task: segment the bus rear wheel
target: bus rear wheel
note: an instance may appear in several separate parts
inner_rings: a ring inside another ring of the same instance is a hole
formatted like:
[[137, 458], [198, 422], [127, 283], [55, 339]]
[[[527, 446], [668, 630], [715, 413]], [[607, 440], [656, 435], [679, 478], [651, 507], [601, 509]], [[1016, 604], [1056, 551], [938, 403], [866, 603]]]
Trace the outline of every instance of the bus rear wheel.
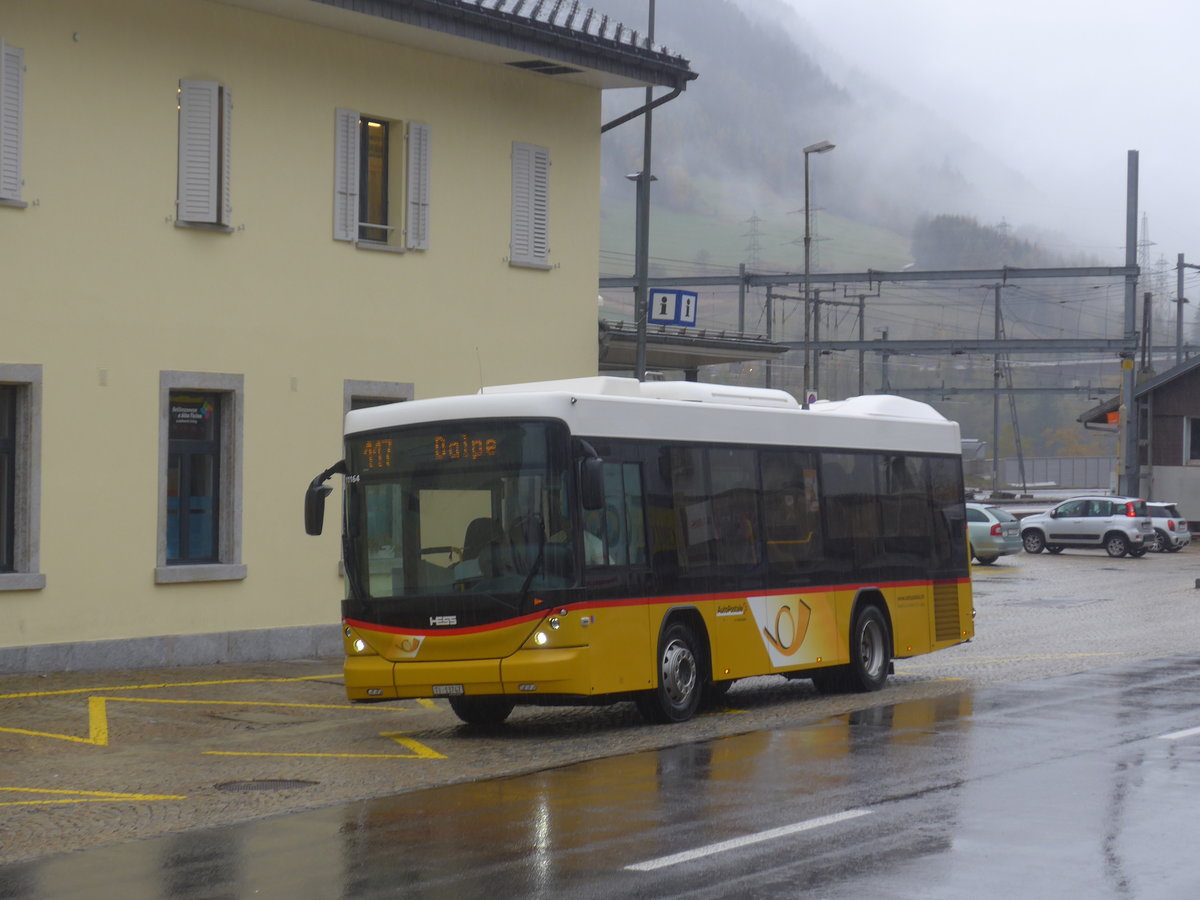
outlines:
[[819, 693], [826, 694], [853, 692], [865, 693], [882, 689], [886, 682], [891, 666], [890, 636], [885, 617], [876, 605], [871, 604], [861, 608], [854, 619], [850, 637], [850, 661], [848, 665], [816, 671], [811, 675], [813, 685]]
[[502, 696], [453, 696], [448, 699], [452, 710], [465, 723], [471, 725], [486, 726], [499, 725], [506, 720], [514, 708], [514, 703]]
[[681, 620], [667, 626], [660, 636], [657, 657], [657, 688], [637, 694], [635, 700], [638, 710], [646, 720], [652, 723], [672, 723], [686, 721], [694, 715], [701, 701], [703, 684], [699, 662], [698, 642], [691, 628]]

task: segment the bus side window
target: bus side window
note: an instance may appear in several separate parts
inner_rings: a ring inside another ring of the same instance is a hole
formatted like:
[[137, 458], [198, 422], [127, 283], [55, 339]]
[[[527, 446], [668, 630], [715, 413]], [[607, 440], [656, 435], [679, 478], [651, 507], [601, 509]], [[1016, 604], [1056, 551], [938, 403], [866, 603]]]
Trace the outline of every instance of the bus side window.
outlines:
[[713, 448], [708, 451], [711, 492], [717, 540], [716, 551], [717, 563], [724, 565], [743, 565], [761, 563], [761, 538], [757, 461], [755, 451], [740, 449]]
[[604, 507], [600, 510], [584, 512], [585, 536], [585, 560], [588, 565], [615, 565], [644, 564], [646, 560], [646, 540], [642, 483], [640, 466], [635, 463], [604, 461], [603, 466], [604, 494]]
[[672, 447], [670, 451], [670, 478], [672, 506], [675, 518], [675, 545], [678, 549], [679, 568], [684, 571], [710, 565], [712, 561], [712, 550], [716, 535], [711, 502], [708, 490], [705, 453], [702, 448], [686, 447]]
[[935, 563], [944, 566], [952, 566], [966, 554], [965, 506], [963, 500], [963, 477], [961, 460], [932, 458], [929, 462], [933, 524], [933, 555]]
[[919, 565], [927, 563], [931, 554], [930, 518], [928, 514], [928, 477], [925, 460], [919, 457], [902, 455], [885, 455], [880, 457], [882, 532], [885, 552], [903, 557], [908, 564]]
[[809, 452], [790, 450], [769, 450], [762, 453], [763, 529], [768, 566], [773, 575], [788, 578], [796, 576], [808, 566], [820, 560], [824, 552], [820, 523], [820, 499], [818, 491], [815, 455]]
[[830, 558], [850, 567], [869, 567], [879, 559], [882, 551], [880, 512], [876, 474], [876, 454], [826, 452], [822, 454], [821, 479], [827, 523], [826, 546]]

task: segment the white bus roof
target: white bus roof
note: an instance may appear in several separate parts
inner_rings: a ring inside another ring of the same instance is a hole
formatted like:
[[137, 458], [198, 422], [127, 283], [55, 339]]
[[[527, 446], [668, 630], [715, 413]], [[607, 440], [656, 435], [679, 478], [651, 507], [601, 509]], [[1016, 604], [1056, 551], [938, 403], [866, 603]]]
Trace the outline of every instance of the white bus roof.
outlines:
[[869, 395], [838, 401], [817, 401], [806, 411], [785, 391], [688, 382], [640, 382], [632, 378], [597, 377], [486, 387], [477, 394], [411, 401], [352, 411], [346, 417], [346, 434], [410, 425], [501, 418], [546, 418], [563, 420], [572, 434], [587, 437], [838, 447], [961, 454], [958, 423], [946, 419], [927, 404], [893, 395]]

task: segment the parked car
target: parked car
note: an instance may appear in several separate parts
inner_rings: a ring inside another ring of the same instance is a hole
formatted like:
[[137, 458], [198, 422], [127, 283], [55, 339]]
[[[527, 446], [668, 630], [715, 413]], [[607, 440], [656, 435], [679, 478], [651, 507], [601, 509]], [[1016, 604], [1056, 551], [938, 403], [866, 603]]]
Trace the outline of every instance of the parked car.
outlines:
[[966, 506], [970, 555], [980, 563], [986, 565], [994, 563], [999, 556], [1019, 553], [1023, 547], [1018, 520], [1006, 510], [998, 506], [988, 504], [968, 502]]
[[1043, 549], [1056, 554], [1066, 547], [1104, 549], [1110, 557], [1141, 556], [1147, 552], [1154, 533], [1146, 502], [1138, 498], [1106, 496], [1085, 496], [1064, 501], [1044, 512], [1028, 516], [1021, 520], [1020, 527], [1024, 547], [1027, 552], [1040, 553]]
[[1149, 502], [1147, 505], [1154, 533], [1149, 540], [1149, 549], [1156, 552], [1176, 552], [1191, 542], [1190, 524], [1180, 513], [1176, 504], [1164, 502]]

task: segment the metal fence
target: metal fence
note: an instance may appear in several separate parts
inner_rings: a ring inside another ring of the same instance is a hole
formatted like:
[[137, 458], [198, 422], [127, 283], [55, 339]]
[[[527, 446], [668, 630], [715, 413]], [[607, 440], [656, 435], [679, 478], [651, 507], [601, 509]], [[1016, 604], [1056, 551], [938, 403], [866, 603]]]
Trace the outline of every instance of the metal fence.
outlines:
[[[1028, 457], [1023, 460], [1026, 488], [1054, 487], [1108, 489], [1113, 485], [1118, 458], [1112, 456], [1102, 457]], [[1020, 470], [1017, 458], [1000, 458], [999, 475], [1002, 486], [1020, 488], [1021, 484]], [[976, 467], [976, 472], [990, 479], [992, 467], [991, 460], [982, 461], [982, 471]]]

